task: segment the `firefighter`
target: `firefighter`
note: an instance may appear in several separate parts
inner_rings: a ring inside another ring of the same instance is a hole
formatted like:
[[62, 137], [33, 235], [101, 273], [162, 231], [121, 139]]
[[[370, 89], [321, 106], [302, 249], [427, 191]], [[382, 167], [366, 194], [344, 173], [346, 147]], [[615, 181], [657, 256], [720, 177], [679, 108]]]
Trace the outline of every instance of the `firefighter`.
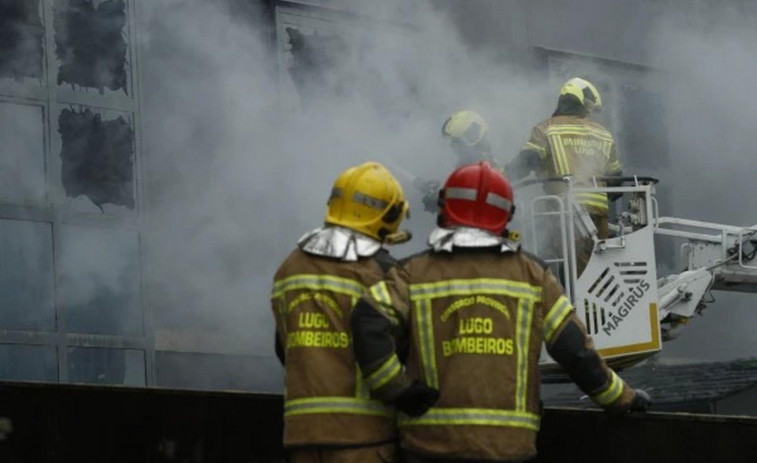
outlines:
[[354, 359], [349, 321], [352, 306], [365, 290], [382, 279], [395, 262], [382, 245], [410, 237], [397, 229], [409, 210], [401, 185], [381, 163], [369, 162], [346, 170], [335, 180], [328, 203], [324, 226], [308, 233], [299, 241], [298, 246], [281, 265], [275, 275], [271, 299], [276, 325], [276, 353], [285, 368], [284, 441], [291, 462], [380, 462], [395, 461], [396, 429], [393, 410], [370, 398], [369, 388], [359, 373]]
[[[409, 462], [453, 461], [522, 461], [536, 455], [535, 441], [540, 422], [538, 362], [542, 344], [578, 385], [601, 407], [614, 412], [646, 409], [650, 401], [645, 392], [629, 388], [601, 359], [562, 289], [545, 264], [526, 254], [508, 236], [507, 226], [514, 212], [512, 188], [505, 176], [486, 162], [456, 168], [440, 192], [438, 227], [429, 236], [429, 248], [390, 270], [387, 279], [377, 284], [357, 303], [351, 319], [355, 352], [360, 368], [375, 396], [400, 409], [398, 420], [401, 445]], [[408, 345], [406, 357], [401, 347], [406, 341]], [[408, 341], [395, 333], [407, 333]]]
[[470, 163], [486, 160], [495, 165], [490, 144], [487, 136], [489, 130], [488, 125], [481, 115], [471, 110], [462, 110], [454, 113], [446, 119], [442, 126], [442, 136], [449, 140], [451, 147], [457, 158], [457, 167]]
[[[559, 177], [572, 175], [576, 187], [594, 187], [594, 177], [621, 176], [622, 170], [613, 136], [605, 127], [589, 118], [590, 114], [601, 110], [602, 104], [601, 96], [593, 84], [581, 78], [572, 78], [565, 83], [560, 91], [557, 107], [551, 117], [533, 128], [529, 140], [514, 160], [507, 165], [505, 170], [512, 179], [521, 179], [533, 172], [542, 177]], [[576, 199], [588, 212], [597, 229], [597, 239], [608, 238], [608, 198], [605, 193], [576, 193]], [[590, 236], [577, 240], [577, 270], [580, 275], [590, 259], [594, 243]], [[597, 182], [597, 186], [605, 186], [606, 182]]]
[[[489, 129], [488, 124], [480, 114], [474, 111], [466, 109], [455, 112], [444, 121], [441, 129], [443, 138], [448, 139], [452, 150], [456, 158], [456, 167], [475, 162], [486, 160], [499, 168], [493, 158], [491, 147], [487, 136]], [[421, 180], [414, 185], [424, 193], [423, 202], [425, 211], [437, 213], [437, 195], [440, 185], [439, 181], [433, 180], [425, 181]]]

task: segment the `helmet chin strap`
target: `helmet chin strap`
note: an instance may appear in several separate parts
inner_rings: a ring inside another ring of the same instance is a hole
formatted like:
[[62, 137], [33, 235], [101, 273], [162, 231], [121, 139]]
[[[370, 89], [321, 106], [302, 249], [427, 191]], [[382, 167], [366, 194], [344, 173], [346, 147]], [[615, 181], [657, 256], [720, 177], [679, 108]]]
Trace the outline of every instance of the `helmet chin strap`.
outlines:
[[397, 230], [399, 231], [386, 235], [384, 239], [384, 243], [388, 245], [392, 245], [401, 244], [410, 241], [412, 238], [412, 233], [408, 230]]

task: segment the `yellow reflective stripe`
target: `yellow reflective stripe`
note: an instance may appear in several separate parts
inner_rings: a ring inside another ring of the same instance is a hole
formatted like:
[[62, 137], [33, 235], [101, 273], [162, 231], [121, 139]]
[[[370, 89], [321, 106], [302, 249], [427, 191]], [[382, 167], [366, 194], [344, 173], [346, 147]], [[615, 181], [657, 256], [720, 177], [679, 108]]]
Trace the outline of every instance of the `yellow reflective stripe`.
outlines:
[[594, 402], [603, 407], [607, 406], [613, 403], [621, 396], [623, 389], [623, 382], [620, 378], [614, 371], [611, 370], [611, 380], [609, 386], [602, 392], [591, 397]]
[[284, 412], [284, 417], [311, 414], [328, 414], [337, 413], [384, 416], [390, 417], [394, 414], [379, 401], [346, 397], [315, 397], [290, 400], [285, 401]]
[[584, 206], [586, 206], [604, 210], [609, 210], [609, 207], [607, 203], [604, 203], [592, 201], [578, 201]]
[[601, 201], [607, 199], [607, 197], [606, 193], [602, 192], [576, 192], [575, 195], [578, 198], [583, 198]]
[[384, 305], [391, 305], [391, 300], [389, 294], [387, 285], [385, 281], [382, 281], [370, 287], [371, 294], [378, 303]]
[[[363, 378], [363, 375], [359, 365], [355, 364], [356, 381], [355, 382], [355, 396], [366, 400], [370, 398], [370, 387], [367, 383]], [[359, 298], [355, 297], [351, 297], [351, 307], [353, 307], [358, 303]]]
[[529, 141], [525, 145], [524, 149], [527, 149], [536, 150], [540, 152], [546, 152], [545, 148], [541, 146]]
[[553, 125], [548, 128], [546, 132], [548, 136], [555, 134], [568, 135], [580, 135], [587, 136], [585, 135], [593, 136], [607, 142], [614, 142], [612, 135], [608, 132], [598, 128], [591, 127], [580, 125], [561, 125]]
[[519, 411], [525, 411], [527, 399], [529, 362], [528, 361], [529, 353], [530, 327], [533, 313], [534, 301], [526, 299], [521, 299], [518, 305], [515, 332], [517, 355], [515, 398], [515, 408]]
[[607, 195], [604, 193], [597, 193], [577, 192], [575, 195], [577, 201], [582, 205], [594, 207], [602, 209], [609, 209]]
[[365, 286], [355, 280], [328, 275], [310, 274], [296, 274], [276, 282], [273, 287], [273, 298], [287, 291], [297, 289], [323, 290], [327, 290], [352, 296], [360, 297], [365, 290]]
[[484, 294], [496, 294], [519, 298], [525, 298], [537, 301], [541, 299], [541, 287], [531, 285], [521, 282], [503, 279], [481, 278], [479, 279], [463, 279], [449, 280], [433, 283], [414, 284], [410, 285], [410, 297], [412, 301], [458, 295], [468, 295], [477, 293]]
[[544, 336], [545, 342], [550, 343], [555, 333], [566, 317], [568, 317], [573, 310], [573, 308], [567, 297], [563, 295], [552, 306], [545, 317], [544, 322]]
[[614, 161], [608, 165], [608, 170], [611, 172], [615, 173], [619, 172], [622, 168], [620, 161]]
[[390, 358], [385, 361], [377, 370], [366, 378], [367, 381], [372, 389], [378, 389], [390, 381], [401, 372], [402, 366], [396, 354], [393, 354]]
[[370, 287], [370, 293], [371, 295], [378, 305], [379, 311], [388, 318], [393, 325], [399, 325], [399, 321], [394, 312], [390, 295], [386, 282], [382, 281]]
[[553, 150], [553, 156], [557, 175], [565, 175], [570, 173], [569, 167], [562, 142], [562, 140], [556, 135], [549, 137]]
[[398, 419], [399, 426], [454, 425], [503, 426], [525, 428], [538, 431], [540, 424], [540, 417], [533, 413], [509, 410], [464, 408], [431, 408], [426, 414], [415, 418], [404, 415], [400, 415]]
[[609, 206], [606, 204], [593, 202], [589, 201], [584, 201], [586, 202], [581, 202], [582, 205], [595, 208], [598, 209], [605, 210], [605, 211], [609, 210]]
[[430, 299], [424, 299], [417, 302], [415, 306], [416, 314], [416, 318], [418, 325], [418, 330], [420, 351], [426, 382], [430, 386], [439, 388], [434, 341], [431, 301]]
[[559, 148], [561, 160], [563, 167], [562, 175], [567, 175], [572, 173], [571, 166], [565, 148], [565, 146], [561, 137], [557, 136], [558, 141], [559, 139]]

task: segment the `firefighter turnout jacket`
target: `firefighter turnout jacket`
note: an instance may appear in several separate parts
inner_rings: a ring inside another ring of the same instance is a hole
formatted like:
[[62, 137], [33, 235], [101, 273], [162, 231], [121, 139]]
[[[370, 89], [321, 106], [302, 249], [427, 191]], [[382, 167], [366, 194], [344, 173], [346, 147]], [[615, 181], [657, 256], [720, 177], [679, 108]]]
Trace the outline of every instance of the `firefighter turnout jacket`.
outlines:
[[[308, 244], [292, 252], [279, 268], [274, 279], [271, 301], [276, 322], [277, 352], [285, 366], [284, 447], [309, 446], [351, 446], [383, 443], [396, 439], [395, 413], [381, 402], [370, 398], [370, 389], [363, 380], [355, 361], [349, 324], [351, 310], [361, 295], [370, 287], [383, 279], [386, 271], [396, 263], [378, 243], [368, 253], [352, 252], [353, 258], [346, 260], [308, 252]], [[335, 249], [331, 242], [321, 248], [329, 251]]]
[[[530, 137], [520, 154], [507, 168], [508, 174], [516, 178], [523, 177], [534, 169], [540, 177], [558, 177], [573, 175], [576, 187], [595, 187], [593, 177], [619, 176], [622, 170], [614, 140], [610, 132], [600, 124], [583, 116], [573, 115], [559, 115], [550, 118], [540, 123], [532, 129]], [[576, 193], [576, 198], [591, 214], [608, 215], [608, 199], [605, 193], [584, 193]], [[596, 186], [605, 186], [605, 182], [598, 182]]]
[[[376, 396], [391, 403], [416, 379], [440, 390], [439, 400], [423, 415], [415, 417], [398, 414], [401, 446], [412, 454], [455, 459], [510, 460], [528, 459], [536, 454], [536, 434], [540, 425], [539, 371], [538, 366], [542, 343], [546, 343], [549, 353], [596, 403], [605, 408], [626, 410], [635, 394], [601, 359], [558, 282], [546, 267], [523, 252], [498, 246], [454, 248], [449, 252], [432, 249], [406, 260], [401, 267], [391, 268], [386, 280], [373, 285], [353, 311], [352, 322], [356, 356], [367, 381]], [[392, 334], [403, 332], [409, 337], [406, 361], [401, 350], [402, 338]]]

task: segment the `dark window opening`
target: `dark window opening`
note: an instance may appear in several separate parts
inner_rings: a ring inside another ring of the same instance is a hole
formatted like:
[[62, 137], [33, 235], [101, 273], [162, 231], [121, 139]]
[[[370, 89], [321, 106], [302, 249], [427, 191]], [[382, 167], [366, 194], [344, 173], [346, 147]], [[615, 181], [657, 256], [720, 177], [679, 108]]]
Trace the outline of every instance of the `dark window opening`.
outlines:
[[327, 93], [327, 95], [342, 96], [346, 94], [351, 83], [349, 75], [338, 71], [340, 63], [350, 55], [350, 47], [346, 40], [341, 37], [333, 35], [323, 35], [316, 33], [307, 35], [294, 28], [288, 27], [286, 30], [291, 48], [292, 62], [289, 73], [302, 100], [307, 104], [315, 95]]
[[0, 77], [11, 78], [17, 80], [24, 78], [42, 78], [43, 43], [44, 29], [39, 16], [39, 6], [38, 1], [24, 0], [0, 0]]
[[134, 162], [133, 129], [122, 116], [111, 120], [103, 120], [101, 116], [88, 109], [79, 112], [71, 109], [64, 109], [59, 115], [59, 129], [62, 145], [60, 156], [62, 162], [61, 180], [66, 195], [73, 198], [84, 195], [102, 210], [102, 204], [121, 205], [133, 210], [135, 205], [133, 178]]
[[667, 128], [665, 120], [665, 109], [661, 94], [647, 91], [641, 88], [627, 86], [623, 88], [623, 99], [622, 116], [624, 132], [623, 150], [627, 152], [623, 163], [633, 168], [635, 172], [646, 173], [653, 175], [658, 174], [670, 167], [669, 152], [667, 138]]
[[95, 88], [102, 94], [105, 88], [113, 91], [122, 90], [128, 95], [126, 67], [126, 57], [127, 45], [123, 32], [127, 22], [125, 4], [124, 0], [111, 0], [100, 2], [97, 6], [90, 0], [56, 0], [54, 20], [55, 29], [56, 55], [60, 62], [57, 81], [59, 85], [65, 83], [75, 86]]

